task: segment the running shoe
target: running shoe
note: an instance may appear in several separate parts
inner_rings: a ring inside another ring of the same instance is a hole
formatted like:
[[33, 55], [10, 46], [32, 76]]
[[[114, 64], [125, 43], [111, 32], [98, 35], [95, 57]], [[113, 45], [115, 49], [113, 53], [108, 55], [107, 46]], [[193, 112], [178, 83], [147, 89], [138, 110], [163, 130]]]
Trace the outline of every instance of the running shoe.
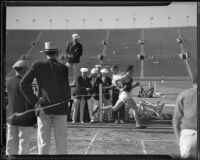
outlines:
[[120, 120], [118, 121], [122, 124], [126, 123], [122, 120]]
[[136, 129], [145, 129], [146, 127], [147, 126], [142, 126], [144, 125], [136, 127]]

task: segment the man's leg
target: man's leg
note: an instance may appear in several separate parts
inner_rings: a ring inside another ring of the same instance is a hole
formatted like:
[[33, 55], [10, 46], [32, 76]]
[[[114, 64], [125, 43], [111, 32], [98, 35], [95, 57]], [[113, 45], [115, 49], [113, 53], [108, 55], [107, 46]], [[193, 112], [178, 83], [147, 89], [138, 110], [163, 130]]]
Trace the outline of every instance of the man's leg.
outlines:
[[136, 127], [138, 127], [142, 126], [140, 122], [138, 112], [138, 108], [136, 104], [132, 99], [131, 97], [130, 99], [126, 101], [126, 105], [130, 108], [132, 108], [134, 118], [136, 123]]
[[[111, 118], [111, 111], [107, 111], [103, 114], [106, 114], [107, 117], [106, 117], [109, 122]], [[103, 103], [104, 101], [104, 106], [106, 106], [110, 104], [110, 100], [109, 99], [107, 100], [104, 96]]]
[[7, 123], [7, 138], [6, 151], [6, 155], [17, 155], [18, 153], [19, 142], [18, 133], [18, 126], [13, 126]]
[[[114, 106], [115, 105], [117, 101], [119, 96], [119, 92], [118, 89], [113, 89], [112, 92], [112, 105]], [[113, 118], [113, 119], [115, 122], [116, 124], [118, 122], [119, 116], [119, 111], [114, 111], [112, 112]]]
[[85, 122], [83, 120], [84, 113], [85, 101], [86, 101], [84, 97], [82, 97], [80, 103], [80, 119], [81, 123]]
[[94, 120], [94, 116], [92, 115], [93, 109], [93, 99], [92, 101], [93, 97], [92, 97], [87, 100], [89, 113], [90, 119], [92, 123]]
[[49, 148], [51, 135], [51, 131], [52, 117], [51, 117], [47, 115], [41, 115], [37, 117], [37, 123], [38, 127], [37, 134], [38, 152], [38, 154], [49, 154]]
[[57, 154], [67, 154], [67, 116], [65, 115], [56, 115], [56, 117], [55, 115], [53, 119], [54, 127], [54, 132], [56, 144]]
[[77, 71], [79, 67], [79, 63], [74, 63], [73, 66], [72, 70], [73, 68], [73, 80], [72, 82], [74, 85], [77, 77]]
[[25, 155], [29, 154], [30, 142], [30, 136], [33, 131], [33, 127], [19, 127], [19, 154]]
[[80, 104], [80, 99], [76, 98], [75, 97], [74, 102], [73, 106], [74, 104], [73, 116], [72, 117], [73, 123], [77, 121], [77, 118], [78, 108]]

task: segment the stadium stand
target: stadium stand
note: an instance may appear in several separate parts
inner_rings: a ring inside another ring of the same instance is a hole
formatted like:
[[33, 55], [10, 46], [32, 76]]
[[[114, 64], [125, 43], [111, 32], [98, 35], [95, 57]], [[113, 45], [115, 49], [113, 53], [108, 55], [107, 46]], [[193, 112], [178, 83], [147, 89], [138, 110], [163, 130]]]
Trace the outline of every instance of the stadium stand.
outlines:
[[152, 60], [145, 61], [144, 66], [145, 70], [144, 71], [144, 76], [148, 76], [146, 77], [152, 76], [156, 76], [161, 77], [159, 76], [176, 77], [187, 77], [189, 76], [185, 65], [183, 61], [184, 60], [178, 59], [178, 55], [181, 51], [176, 40], [178, 36], [177, 28], [154, 28], [152, 29], [145, 29], [144, 32], [144, 38], [146, 41], [144, 48], [144, 51], [146, 55], [151, 56], [155, 56], [155, 58], [159, 63], [154, 64]]
[[6, 38], [6, 74], [8, 74], [11, 70], [12, 65], [14, 64], [16, 60], [20, 58], [20, 56], [27, 53], [31, 46], [32, 41], [36, 38], [39, 33], [39, 31], [27, 30], [9, 30], [9, 33]]
[[138, 39], [140, 39], [140, 31], [139, 29], [129, 30], [121, 29], [117, 29], [119, 30], [111, 30], [109, 38], [110, 45], [108, 45], [107, 55], [110, 60], [111, 60], [110, 63], [113, 64], [118, 64], [121, 70], [124, 71], [125, 71], [125, 66], [129, 64], [133, 64], [135, 67], [135, 76], [139, 77], [140, 75], [140, 61], [137, 60], [137, 55], [140, 51], [140, 47], [138, 44]]
[[185, 52], [189, 52], [187, 53], [192, 57], [188, 59], [188, 62], [192, 71], [196, 71], [197, 69], [197, 35], [196, 37], [197, 33], [197, 28], [195, 27], [183, 27], [185, 28], [180, 28], [180, 32], [183, 39], [183, 45]]
[[[31, 61], [44, 60], [46, 55], [40, 51], [44, 50], [44, 42], [49, 41], [57, 42], [59, 48], [62, 50], [62, 54], [65, 53], [66, 45], [66, 41], [71, 39], [71, 35], [74, 33], [78, 33], [81, 37], [80, 41], [84, 46], [83, 56], [81, 58], [81, 66], [90, 68], [99, 63], [97, 59], [98, 54], [100, 54], [105, 46], [102, 42], [107, 39], [108, 43], [106, 44], [105, 57], [105, 65], [110, 66], [115, 64], [119, 65], [120, 69], [124, 71], [126, 64], [133, 64], [135, 67], [135, 76], [139, 78], [141, 68], [139, 59], [137, 61], [137, 54], [140, 53], [140, 46], [137, 41], [141, 38], [141, 31], [144, 30], [144, 53], [149, 56], [154, 56], [154, 59], [150, 60], [145, 60], [144, 65], [144, 78], [147, 77], [189, 77], [185, 64], [178, 56], [180, 49], [179, 44], [175, 41], [178, 36], [178, 29], [180, 29], [181, 36], [185, 38], [184, 45], [184, 49], [190, 54], [192, 58], [188, 59], [188, 61], [192, 70], [196, 70], [196, 57], [197, 53], [196, 48], [196, 27], [172, 27], [168, 28], [159, 28], [137, 29], [102, 29], [86, 30], [88, 29], [80, 30], [12, 30], [8, 30], [9, 33], [6, 38], [6, 74], [8, 75], [14, 62], [23, 54], [25, 54], [31, 49], [30, 53]], [[39, 39], [34, 46], [32, 42], [39, 36]], [[158, 61], [158, 63], [154, 63], [154, 61]]]

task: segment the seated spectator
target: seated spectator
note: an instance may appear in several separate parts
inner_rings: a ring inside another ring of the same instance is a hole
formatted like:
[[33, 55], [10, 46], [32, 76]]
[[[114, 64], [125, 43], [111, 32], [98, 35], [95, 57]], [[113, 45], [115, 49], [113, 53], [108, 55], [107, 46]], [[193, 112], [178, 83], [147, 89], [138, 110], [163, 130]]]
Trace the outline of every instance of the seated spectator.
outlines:
[[139, 89], [138, 97], [145, 98], [153, 98], [154, 88], [154, 86], [152, 82], [149, 82], [148, 89], [145, 90], [141, 85], [140, 87], [140, 91]]
[[141, 85], [140, 88], [140, 89], [138, 93], [138, 97], [142, 97], [145, 90]]

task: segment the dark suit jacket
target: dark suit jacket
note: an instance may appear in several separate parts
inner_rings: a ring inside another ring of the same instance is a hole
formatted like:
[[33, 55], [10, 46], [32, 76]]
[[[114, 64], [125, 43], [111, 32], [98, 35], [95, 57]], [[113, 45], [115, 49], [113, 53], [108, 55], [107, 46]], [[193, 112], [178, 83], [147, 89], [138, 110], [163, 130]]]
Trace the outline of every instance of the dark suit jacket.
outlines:
[[[102, 79], [103, 87], [107, 87], [112, 85], [112, 81], [110, 77], [106, 76], [104, 80], [103, 81], [103, 76]], [[109, 89], [104, 89], [106, 90], [103, 90], [104, 97], [108, 100], [109, 99], [110, 99]]]
[[[90, 80], [87, 76], [84, 80], [83, 76], [78, 76], [77, 81], [76, 87], [73, 94], [75, 95], [73, 96], [83, 95], [87, 95], [89, 96], [84, 96], [85, 99], [87, 99], [91, 97], [92, 86], [91, 85]], [[86, 91], [86, 88], [90, 88], [90, 91]], [[78, 97], [76, 98], [81, 98], [82, 96]]]
[[[21, 113], [34, 108], [34, 107], [29, 104], [26, 100], [22, 93], [21, 93], [19, 85], [20, 83], [21, 77], [19, 76], [14, 76], [14, 77], [8, 80], [6, 85], [7, 89], [8, 99], [8, 104], [6, 108], [6, 117], [9, 117], [15, 113]], [[15, 116], [7, 121], [8, 124], [19, 126], [33, 126], [36, 122], [35, 112], [29, 112], [20, 116]]]
[[93, 94], [94, 98], [94, 99], [99, 100], [99, 84], [102, 84], [102, 81], [100, 77], [96, 77], [96, 78], [91, 77], [90, 80], [90, 81], [92, 88], [91, 94]]
[[[49, 59], [49, 60], [42, 62], [37, 62], [33, 64], [31, 68], [23, 78], [21, 82], [21, 89], [24, 95], [29, 102], [33, 105], [38, 101], [38, 97], [35, 96], [31, 88], [31, 84], [34, 78], [36, 78], [39, 88], [39, 97], [45, 97], [50, 99], [50, 102], [47, 102], [42, 105], [42, 107], [58, 103], [66, 100], [70, 98], [70, 90], [68, 76], [68, 68], [63, 64], [54, 59]], [[68, 109], [67, 103], [65, 103], [53, 107], [51, 108], [44, 109], [44, 113], [51, 115], [63, 115], [67, 114], [67, 107]], [[47, 94], [46, 96], [42, 91], [43, 88]]]
[[66, 51], [67, 57], [68, 62], [71, 63], [80, 63], [80, 58], [82, 55], [82, 44], [79, 43], [79, 42], [76, 44], [74, 46], [72, 42], [70, 42], [67, 47]]

